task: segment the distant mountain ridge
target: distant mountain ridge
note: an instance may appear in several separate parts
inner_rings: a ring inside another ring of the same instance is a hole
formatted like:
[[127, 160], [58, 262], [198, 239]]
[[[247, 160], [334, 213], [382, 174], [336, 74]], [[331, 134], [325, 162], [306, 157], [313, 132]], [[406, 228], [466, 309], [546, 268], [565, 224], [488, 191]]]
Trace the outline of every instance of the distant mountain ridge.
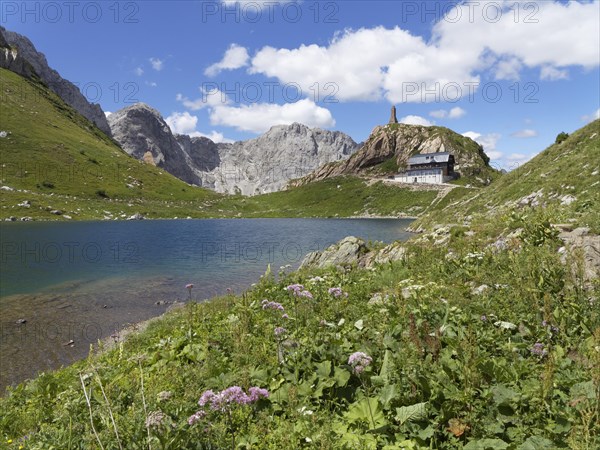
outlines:
[[283, 189], [290, 180], [307, 175], [327, 163], [348, 159], [360, 146], [344, 133], [308, 127], [299, 123], [275, 126], [264, 134], [254, 139], [232, 143], [216, 143], [205, 137], [192, 137], [185, 135], [174, 135], [158, 111], [142, 103], [138, 103], [113, 113], [108, 120], [114, 138], [126, 152], [141, 160], [150, 152], [155, 164], [183, 180], [221, 193], [251, 195], [273, 192]]
[[7, 69], [27, 78], [32, 78], [36, 77], [45, 84], [66, 103], [94, 124], [105, 133], [110, 136], [111, 131], [102, 108], [98, 104], [90, 103], [75, 85], [62, 77], [58, 72], [50, 68], [44, 54], [38, 51], [28, 38], [15, 32], [10, 31], [0, 26], [0, 67]]

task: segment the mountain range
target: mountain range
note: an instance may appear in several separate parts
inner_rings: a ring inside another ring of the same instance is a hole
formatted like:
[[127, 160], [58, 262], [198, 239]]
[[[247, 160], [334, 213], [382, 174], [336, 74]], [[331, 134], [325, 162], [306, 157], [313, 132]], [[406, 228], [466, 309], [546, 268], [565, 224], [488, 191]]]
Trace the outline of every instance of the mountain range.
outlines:
[[108, 119], [113, 137], [127, 153], [137, 158], [158, 166], [186, 182], [227, 194], [257, 195], [282, 190], [290, 180], [307, 175], [326, 163], [348, 159], [360, 146], [344, 133], [308, 127], [298, 123], [273, 127], [266, 133], [254, 139], [232, 143], [216, 143], [208, 138], [174, 134], [158, 111], [143, 103], [138, 103], [111, 114]]

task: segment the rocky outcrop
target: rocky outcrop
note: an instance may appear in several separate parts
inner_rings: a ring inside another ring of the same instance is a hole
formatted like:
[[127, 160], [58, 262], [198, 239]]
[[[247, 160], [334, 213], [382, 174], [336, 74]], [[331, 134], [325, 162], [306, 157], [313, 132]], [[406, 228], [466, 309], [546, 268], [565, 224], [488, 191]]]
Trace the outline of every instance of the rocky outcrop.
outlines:
[[355, 266], [365, 268], [369, 268], [379, 265], [401, 260], [406, 257], [406, 249], [402, 246], [400, 242], [395, 242], [380, 249], [369, 249], [364, 240], [353, 236], [349, 236], [334, 244], [321, 252], [312, 252], [306, 255], [301, 264], [299, 269], [323, 269], [329, 267], [343, 268]]
[[358, 149], [358, 145], [347, 135], [340, 132], [323, 130], [316, 128], [312, 129], [299, 123], [288, 125], [273, 126], [268, 132], [257, 138], [246, 141], [240, 141], [230, 144], [216, 144], [206, 138], [190, 138], [186, 136], [177, 136], [178, 141], [193, 160], [195, 172], [202, 181], [202, 186], [208, 187], [222, 193], [252, 195], [278, 191], [284, 188], [290, 180], [305, 176], [328, 162], [345, 160]]
[[489, 159], [485, 154], [482, 147], [470, 138], [458, 134], [446, 128], [391, 123], [384, 126], [377, 126], [360, 150], [347, 160], [339, 163], [327, 164], [312, 174], [291, 184], [298, 185], [331, 177], [349, 174], [358, 175], [367, 174], [381, 164], [393, 160], [392, 169], [390, 174], [395, 172], [395, 168], [401, 169], [406, 167], [408, 159], [415, 154], [422, 153], [449, 152], [453, 154], [456, 160], [455, 171], [464, 176], [477, 175], [490, 169], [488, 165]]
[[555, 225], [561, 230], [559, 237], [570, 249], [572, 253], [581, 255], [582, 266], [581, 268], [584, 282], [590, 284], [595, 280], [600, 279], [600, 236], [595, 234], [591, 233], [589, 228], [583, 227], [572, 230], [568, 226], [562, 225]]
[[325, 163], [347, 159], [360, 146], [344, 133], [311, 128], [297, 123], [272, 127], [267, 133], [252, 140], [229, 143], [216, 143], [205, 137], [192, 137], [185, 135], [174, 135], [157, 111], [144, 104], [136, 104], [112, 114], [109, 118], [113, 136], [125, 151], [139, 159], [148, 158], [147, 152], [151, 152], [155, 163], [180, 179], [221, 193], [253, 195], [277, 191], [285, 187], [290, 180], [307, 175]]
[[163, 119], [158, 111], [143, 103], [138, 103], [111, 114], [108, 121], [114, 138], [127, 153], [143, 161], [144, 157], [148, 158], [147, 152], [151, 154], [155, 165], [162, 168], [177, 177], [191, 184], [200, 185], [201, 183], [199, 178], [192, 169], [192, 160], [179, 144], [171, 132], [170, 128]]
[[66, 103], [97, 126], [103, 132], [110, 136], [110, 129], [104, 113], [98, 104], [89, 103], [77, 87], [72, 83], [62, 78], [59, 73], [49, 67], [45, 55], [37, 50], [29, 39], [17, 33], [9, 31], [0, 26], [0, 67], [7, 69], [27, 78], [37, 78], [45, 84]]

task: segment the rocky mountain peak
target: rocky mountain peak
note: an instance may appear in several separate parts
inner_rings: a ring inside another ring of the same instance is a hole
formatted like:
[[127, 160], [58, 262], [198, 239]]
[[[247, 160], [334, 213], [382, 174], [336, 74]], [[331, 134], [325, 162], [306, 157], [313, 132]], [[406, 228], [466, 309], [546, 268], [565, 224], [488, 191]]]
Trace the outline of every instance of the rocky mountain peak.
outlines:
[[290, 180], [304, 176], [326, 163], [346, 159], [358, 149], [358, 145], [348, 136], [343, 133], [311, 128], [299, 123], [274, 126], [264, 134], [253, 139], [231, 143], [216, 143], [205, 137], [192, 137], [185, 135], [173, 135], [158, 111], [145, 104], [136, 104], [116, 112], [109, 117], [109, 123], [114, 137], [124, 150], [140, 160], [150, 151], [156, 164], [183, 180], [224, 193], [254, 195], [283, 189]]
[[449, 152], [453, 154], [456, 161], [455, 170], [463, 176], [476, 175], [481, 172], [489, 169], [489, 159], [485, 154], [482, 147], [470, 138], [458, 134], [447, 128], [433, 126], [429, 127], [396, 123], [391, 123], [381, 126], [376, 126], [363, 146], [346, 161], [325, 165], [306, 177], [293, 183], [299, 185], [336, 176], [349, 174], [360, 175], [367, 175], [371, 173], [379, 175], [390, 175], [405, 167], [409, 158], [415, 154], [424, 153]]
[[144, 103], [136, 103], [112, 114], [107, 118], [114, 138], [126, 152], [140, 160], [144, 160], [144, 155], [148, 158], [148, 151], [152, 156], [155, 164], [181, 179], [191, 184], [200, 185], [200, 179], [190, 167], [192, 163], [189, 157], [176, 140], [168, 126], [158, 111]]

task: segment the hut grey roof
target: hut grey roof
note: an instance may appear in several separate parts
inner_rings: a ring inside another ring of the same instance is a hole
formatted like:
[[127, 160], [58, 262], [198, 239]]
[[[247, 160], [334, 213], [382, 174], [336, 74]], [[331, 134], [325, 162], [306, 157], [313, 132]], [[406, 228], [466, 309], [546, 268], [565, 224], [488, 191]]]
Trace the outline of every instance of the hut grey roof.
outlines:
[[408, 166], [416, 165], [436, 163], [440, 163], [449, 162], [451, 154], [448, 152], [437, 152], [439, 153], [420, 154], [412, 156], [408, 161]]

